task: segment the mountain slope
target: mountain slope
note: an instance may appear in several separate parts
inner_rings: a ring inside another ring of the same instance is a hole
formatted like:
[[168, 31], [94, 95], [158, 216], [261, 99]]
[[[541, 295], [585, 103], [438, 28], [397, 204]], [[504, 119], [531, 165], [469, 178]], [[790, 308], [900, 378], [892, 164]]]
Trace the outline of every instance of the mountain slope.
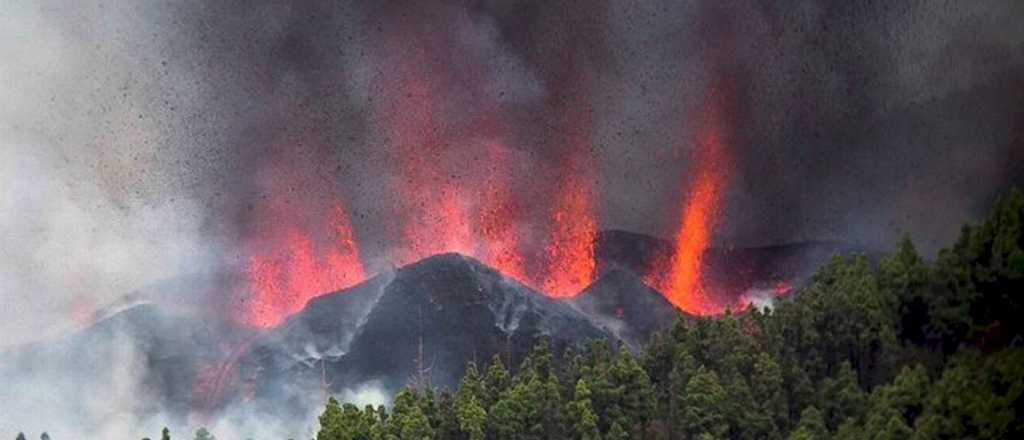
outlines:
[[614, 269], [607, 272], [578, 295], [568, 302], [609, 330], [635, 350], [641, 350], [655, 332], [669, 330], [680, 316], [689, 316], [678, 310], [659, 293], [644, 284], [641, 278], [630, 270]]
[[[376, 278], [346, 290], [323, 296], [312, 301], [299, 313], [258, 343], [242, 362], [242, 376], [255, 382], [256, 402], [292, 402], [297, 413], [310, 399], [309, 391], [326, 387], [336, 394], [370, 384], [384, 391], [393, 391], [412, 378], [454, 388], [468, 361], [486, 362], [496, 353], [517, 364], [540, 337], [548, 337], [556, 351], [568, 346], [579, 346], [593, 338], [614, 339], [612, 335], [565, 302], [551, 299], [511, 279], [471, 258], [456, 254], [440, 254], [398, 269], [392, 276]], [[358, 310], [366, 310], [365, 316], [359, 318]], [[312, 398], [318, 402], [320, 395], [315, 392]]]
[[455, 386], [468, 360], [487, 361], [495, 352], [518, 362], [540, 336], [548, 337], [556, 349], [570, 345], [577, 346], [591, 338], [609, 338], [608, 334], [567, 304], [547, 297], [470, 258], [455, 254], [444, 254], [431, 257], [399, 270], [353, 342], [350, 353], [343, 357], [338, 370], [351, 381], [378, 379], [387, 384], [403, 382], [420, 373], [419, 368], [429, 369], [428, 378], [436, 384]]

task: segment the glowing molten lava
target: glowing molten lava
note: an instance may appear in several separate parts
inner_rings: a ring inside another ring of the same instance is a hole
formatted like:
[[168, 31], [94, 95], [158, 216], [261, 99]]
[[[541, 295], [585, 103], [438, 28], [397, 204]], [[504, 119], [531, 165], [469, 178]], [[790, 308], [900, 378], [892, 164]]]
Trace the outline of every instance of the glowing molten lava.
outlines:
[[299, 310], [311, 299], [320, 295], [348, 287], [363, 281], [366, 277], [348, 215], [341, 205], [337, 204], [333, 209], [327, 239], [328, 244], [319, 250], [306, 232], [293, 228], [286, 232], [271, 254], [254, 255], [250, 258], [249, 275], [253, 291], [244, 315], [244, 321], [251, 325], [265, 327], [274, 326], [293, 313]]
[[562, 115], [559, 128], [561, 148], [566, 152], [560, 171], [552, 207], [549, 238], [545, 246], [546, 272], [541, 287], [549, 296], [565, 298], [576, 295], [594, 281], [596, 270], [595, 250], [597, 231], [596, 214], [594, 204], [592, 165], [589, 154], [593, 146], [591, 108], [586, 86], [589, 80], [574, 54], [568, 53], [566, 60], [566, 70], [561, 74], [559, 91], [554, 110]]
[[[385, 250], [392, 263], [403, 266], [438, 253], [457, 252], [479, 259], [504, 274], [554, 297], [568, 297], [578, 293], [594, 280], [596, 231], [590, 137], [591, 127], [584, 89], [575, 75], [568, 75], [555, 111], [565, 116], [560, 126], [560, 161], [548, 200], [530, 201], [546, 219], [522, 220], [524, 209], [519, 184], [536, 184], [537, 176], [524, 174], [529, 170], [518, 165], [535, 161], [528, 150], [509, 147], [514, 133], [505, 124], [500, 92], [488, 82], [488, 67], [461, 60], [460, 69], [441, 75], [464, 54], [448, 52], [453, 43], [429, 30], [411, 26], [385, 39], [376, 80], [381, 84], [372, 102], [388, 157], [391, 210], [386, 232], [393, 246]], [[363, 281], [365, 274], [347, 213], [339, 203], [334, 210], [330, 236], [326, 240], [316, 219], [302, 218], [310, 203], [316, 208], [322, 193], [300, 199], [297, 206], [281, 206], [279, 188], [307, 188], [313, 186], [299, 170], [300, 176], [271, 174], [271, 207], [260, 212], [269, 231], [249, 260], [249, 277], [254, 290], [243, 319], [253, 325], [272, 326], [303, 307], [309, 299]], [[293, 169], [316, 168], [323, 158], [313, 153], [311, 161]], [[448, 81], [458, 82], [460, 94], [453, 95]], [[522, 234], [523, 224], [534, 228], [533, 233]], [[458, 105], [473, 105], [472, 113]]]
[[724, 307], [710, 295], [703, 284], [701, 275], [703, 255], [708, 246], [718, 213], [722, 190], [725, 184], [724, 152], [727, 127], [723, 127], [722, 105], [719, 94], [713, 90], [704, 109], [705, 122], [698, 131], [696, 160], [693, 166], [695, 173], [692, 177], [691, 186], [683, 201], [684, 208], [675, 238], [674, 249], [666, 264], [656, 264], [645, 280], [661, 292], [670, 302], [687, 312], [697, 314], [712, 314], [721, 313]]
[[568, 171], [560, 189], [553, 213], [553, 222], [550, 241], [546, 245], [547, 272], [542, 284], [543, 291], [554, 297], [569, 297], [579, 293], [594, 280], [596, 268], [595, 253], [595, 243], [597, 232], [597, 227], [594, 217], [590, 185], [582, 177], [580, 159], [572, 158]]
[[[516, 165], [531, 160], [513, 156], [519, 151], [505, 144], [509, 137], [498, 98], [480, 75], [487, 70], [471, 65], [460, 84], [472, 98], [478, 112], [471, 118], [460, 116], [464, 108], [453, 114], [439, 97], [443, 87], [431, 71], [443, 69], [437, 62], [448, 57], [443, 44], [426, 47], [396, 41], [389, 44], [388, 56], [384, 57], [380, 76], [389, 92], [378, 101], [378, 109], [396, 153], [394, 161], [398, 171], [394, 186], [395, 194], [394, 218], [399, 221], [394, 238], [400, 243], [390, 257], [400, 266], [440, 253], [456, 252], [476, 258], [508, 276], [552, 296], [564, 297], [576, 294], [593, 281], [595, 268], [593, 247], [596, 231], [587, 161], [589, 121], [584, 118], [568, 119], [562, 141], [570, 156], [563, 165], [549, 210], [551, 221], [541, 221], [548, 229], [536, 235], [536, 242], [525, 243], [517, 223], [520, 207], [516, 196]], [[407, 36], [412, 41], [431, 41], [427, 35]], [[579, 116], [572, 112], [564, 112], [569, 117]]]
[[472, 248], [472, 233], [468, 219], [468, 209], [460, 187], [444, 168], [441, 140], [431, 91], [421, 79], [407, 80], [407, 92], [403, 110], [395, 128], [396, 136], [400, 143], [399, 157], [403, 180], [399, 181], [400, 193], [406, 196], [404, 207], [405, 219], [403, 235], [408, 246], [407, 252], [399, 258], [399, 264], [407, 264], [433, 254], [453, 251], [468, 253]]
[[482, 261], [506, 275], [522, 282], [528, 280], [520, 243], [514, 223], [517, 205], [512, 193], [512, 177], [509, 172], [510, 152], [498, 143], [490, 142], [487, 148], [487, 157], [493, 168], [486, 173], [483, 198], [479, 204], [476, 225], [477, 233], [483, 239], [477, 256]]

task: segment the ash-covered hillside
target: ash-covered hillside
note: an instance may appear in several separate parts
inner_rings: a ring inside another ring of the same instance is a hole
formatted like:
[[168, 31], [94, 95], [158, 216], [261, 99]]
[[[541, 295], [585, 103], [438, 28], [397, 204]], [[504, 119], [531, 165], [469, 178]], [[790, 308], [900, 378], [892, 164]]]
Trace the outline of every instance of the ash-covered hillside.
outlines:
[[[266, 329], [247, 327], [207, 311], [190, 313], [193, 308], [167, 303], [175, 297], [161, 288], [158, 301], [147, 301], [145, 295], [133, 295], [134, 305], [106, 316], [78, 333], [56, 341], [24, 347], [1, 355], [0, 374], [20, 383], [68, 384], [67, 389], [112, 400], [120, 388], [147, 395], [147, 399], [120, 399], [131, 404], [116, 410], [134, 417], [167, 416], [175, 420], [217, 416], [237, 408], [268, 417], [305, 417], [327, 393], [343, 394], [371, 388], [384, 399], [404, 384], [418, 380], [442, 387], [454, 387], [468, 362], [483, 363], [495, 355], [516, 366], [540, 337], [548, 338], [556, 352], [570, 346], [577, 348], [596, 338], [623, 344], [636, 353], [643, 350], [653, 334], [666, 331], [681, 317], [688, 317], [643, 281], [652, 260], [667, 249], [667, 242], [639, 234], [611, 231], [602, 233], [597, 244], [598, 279], [568, 301], [549, 297], [468, 256], [442, 253], [372, 277], [353, 287], [316, 297], [278, 326]], [[798, 285], [833, 254], [852, 250], [836, 244], [808, 244], [753, 249], [709, 250], [705, 273], [728, 281], [733, 296], [783, 280]], [[34, 397], [42, 408], [55, 392], [45, 387]], [[194, 292], [181, 292], [190, 305], [203, 302]], [[85, 419], [98, 419], [92, 408], [77, 410]]]
[[[257, 401], [288, 401], [300, 406], [303, 399], [293, 392], [326, 387], [331, 393], [372, 385], [389, 392], [410, 380], [427, 381], [435, 385], [454, 387], [468, 362], [488, 360], [496, 354], [517, 363], [541, 337], [549, 339], [555, 348], [578, 347], [593, 339], [613, 340], [615, 336], [566, 303], [552, 299], [513, 280], [471, 258], [457, 254], [441, 254], [399, 269], [388, 280], [378, 277], [360, 285], [315, 299], [305, 309], [257, 343], [240, 365], [241, 376], [254, 381], [254, 396]], [[367, 304], [366, 314], [346, 324], [341, 323]]]

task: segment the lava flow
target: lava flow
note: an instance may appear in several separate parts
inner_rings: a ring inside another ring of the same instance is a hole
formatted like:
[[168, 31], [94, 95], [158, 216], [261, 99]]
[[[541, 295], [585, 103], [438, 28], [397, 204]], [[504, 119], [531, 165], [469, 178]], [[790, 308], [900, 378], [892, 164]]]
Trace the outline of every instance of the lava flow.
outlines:
[[683, 201], [683, 209], [673, 251], [670, 257], [655, 265], [645, 278], [648, 284], [660, 291], [673, 304], [685, 311], [696, 314], [712, 314], [721, 313], [725, 307], [709, 294], [702, 282], [702, 261], [717, 219], [721, 195], [725, 183], [724, 152], [728, 127], [724, 126], [723, 104], [720, 90], [712, 89], [704, 105], [704, 124], [699, 128], [697, 142], [698, 149], [690, 188]]

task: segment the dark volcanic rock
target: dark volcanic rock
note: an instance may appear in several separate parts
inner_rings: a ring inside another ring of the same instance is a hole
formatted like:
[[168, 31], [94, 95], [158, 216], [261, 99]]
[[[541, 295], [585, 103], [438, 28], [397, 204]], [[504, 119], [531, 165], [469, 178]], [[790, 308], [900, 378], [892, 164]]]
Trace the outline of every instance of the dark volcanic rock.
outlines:
[[323, 358], [336, 359], [347, 353], [352, 340], [372, 308], [383, 293], [385, 287], [394, 275], [389, 273], [376, 276], [353, 287], [317, 297], [309, 301], [302, 310], [274, 329], [253, 348], [253, 350], [264, 350], [263, 356], [274, 356], [273, 363], [289, 366], [297, 362], [310, 366]]
[[[420, 377], [440, 386], [456, 387], [468, 361], [486, 362], [496, 353], [517, 364], [541, 336], [549, 338], [556, 352], [567, 346], [580, 346], [589, 339], [613, 337], [567, 303], [551, 299], [470, 258], [456, 254], [444, 254], [431, 257], [397, 270], [391, 279], [379, 278], [344, 291], [319, 297], [260, 344], [245, 361], [246, 375], [253, 375], [258, 383], [256, 398], [292, 402], [297, 413], [311, 390], [326, 384], [336, 393], [368, 383], [390, 392]], [[356, 318], [360, 309], [368, 310], [364, 317]]]
[[350, 352], [341, 359], [336, 371], [349, 383], [378, 379], [388, 388], [393, 388], [420, 374], [421, 365], [434, 384], [455, 387], [468, 361], [486, 362], [494, 353], [500, 353], [518, 363], [541, 335], [549, 338], [556, 352], [567, 346], [579, 346], [589, 339], [611, 337], [566, 303], [551, 299], [470, 258], [455, 254], [444, 254], [431, 257], [399, 270], [372, 311], [351, 346]]
[[[810, 241], [804, 242], [749, 248], [731, 247], [714, 247], [706, 249], [702, 262], [702, 273], [704, 281], [719, 302], [725, 304], [736, 303], [747, 291], [773, 288], [779, 284], [799, 286], [834, 255], [864, 254], [874, 261], [880, 253], [840, 242]], [[599, 233], [596, 244], [597, 271], [602, 275], [618, 270], [628, 270], [641, 276], [663, 268], [656, 267], [658, 263], [667, 261], [672, 251], [672, 243], [667, 240], [627, 231], [610, 230]]]
[[677, 309], [658, 292], [644, 284], [640, 277], [630, 271], [622, 269], [614, 269], [606, 273], [577, 296], [570, 300], [575, 307], [592, 318], [634, 349], [642, 349], [655, 332], [669, 330], [679, 318], [689, 316]]
[[[139, 414], [163, 411], [184, 416], [191, 412], [212, 412], [241, 399], [278, 416], [306, 416], [305, 411], [322, 404], [319, 389], [341, 392], [369, 383], [387, 393], [420, 376], [437, 385], [455, 387], [468, 361], [486, 362], [495, 353], [517, 365], [541, 335], [549, 338], [556, 352], [595, 338], [620, 339], [635, 349], [642, 348], [653, 332], [669, 329], [681, 313], [641, 280], [653, 260], [668, 251], [668, 242], [639, 234], [611, 231], [600, 234], [598, 245], [599, 279], [570, 301], [557, 301], [547, 297], [470, 258], [455, 254], [437, 255], [338, 292], [316, 298], [277, 328], [262, 331], [235, 325], [220, 316], [149, 303], [149, 296], [134, 296], [130, 302], [111, 309], [88, 328], [60, 340], [36, 344], [0, 355], [0, 379], [8, 383], [58, 383], [62, 392], [104, 398], [105, 390], [121, 390], [127, 377], [133, 389], [151, 396], [124, 410]], [[803, 243], [762, 248], [710, 249], [705, 256], [705, 276], [717, 288], [740, 295], [747, 290], [784, 280], [795, 285], [835, 253], [847, 253], [855, 249], [835, 243]], [[171, 287], [187, 288], [194, 285], [175, 281]]]
[[670, 253], [672, 249], [672, 243], [666, 240], [643, 234], [619, 230], [605, 230], [599, 232], [595, 243], [595, 255], [598, 272], [602, 274], [619, 269], [625, 269], [640, 274], [646, 273], [654, 263]]
[[253, 387], [253, 409], [277, 416], [304, 417], [311, 406], [321, 404], [319, 391], [328, 384], [337, 383], [333, 367], [348, 351], [355, 336], [393, 277], [392, 273], [379, 275], [350, 288], [320, 296], [309, 301], [303, 309], [254, 343], [239, 363], [241, 381]]

